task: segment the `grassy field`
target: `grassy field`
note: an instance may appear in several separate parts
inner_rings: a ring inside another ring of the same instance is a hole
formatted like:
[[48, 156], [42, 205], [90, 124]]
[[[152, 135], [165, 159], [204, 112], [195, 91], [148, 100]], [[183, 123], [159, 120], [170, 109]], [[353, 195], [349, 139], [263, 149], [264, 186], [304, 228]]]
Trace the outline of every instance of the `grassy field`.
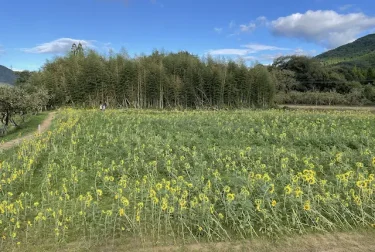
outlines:
[[5, 142], [24, 136], [33, 132], [37, 131], [38, 127], [38, 125], [42, 123], [46, 118], [48, 114], [48, 112], [43, 112], [36, 115], [32, 115], [28, 116], [27, 117], [24, 123], [23, 123], [18, 127], [10, 126], [6, 135], [4, 136], [0, 136], [0, 143]]
[[10, 249], [20, 250], [39, 246], [72, 246], [84, 243], [86, 248], [132, 240], [165, 246], [169, 245], [211, 242], [232, 242], [259, 237], [272, 240], [299, 234], [320, 234], [354, 231], [369, 232], [375, 228], [374, 174], [375, 170], [375, 132], [372, 128], [375, 123], [375, 115], [367, 112], [278, 111], [209, 111], [169, 112], [130, 110], [109, 110], [104, 112], [85, 110], [64, 110], [58, 114], [52, 130], [18, 148], [0, 155], [1, 190], [0, 197], [0, 220], [1, 250]]

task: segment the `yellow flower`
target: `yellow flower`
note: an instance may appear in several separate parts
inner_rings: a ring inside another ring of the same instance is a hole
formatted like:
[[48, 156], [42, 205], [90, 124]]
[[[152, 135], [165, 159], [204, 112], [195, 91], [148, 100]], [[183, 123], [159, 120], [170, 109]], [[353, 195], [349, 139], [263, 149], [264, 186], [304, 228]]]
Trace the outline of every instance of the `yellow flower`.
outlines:
[[265, 173], [263, 176], [263, 180], [267, 182], [271, 180], [268, 174], [269, 173]]
[[274, 193], [275, 187], [275, 186], [276, 185], [272, 184], [271, 183], [269, 191], [271, 194]]
[[139, 202], [137, 205], [139, 209], [142, 209], [144, 207], [144, 203], [143, 202]]
[[277, 205], [277, 201], [275, 200], [273, 200], [271, 204], [273, 208], [274, 207]]
[[234, 200], [235, 196], [234, 194], [228, 193], [227, 196], [227, 200], [230, 202]]
[[156, 188], [158, 191], [162, 189], [163, 185], [161, 183], [157, 183], [156, 186]]
[[121, 199], [122, 204], [125, 206], [129, 206], [129, 201], [126, 197], [122, 196]]
[[152, 200], [154, 204], [158, 204], [159, 200], [157, 197], [153, 197]]
[[170, 208], [169, 206], [168, 212], [170, 213], [174, 213], [175, 209], [172, 205]]
[[308, 199], [306, 202], [305, 200], [304, 207], [305, 212], [306, 211], [310, 211], [311, 209], [310, 202]]
[[164, 212], [168, 207], [168, 199], [166, 198], [162, 198], [162, 206], [161, 207]]
[[223, 192], [229, 193], [230, 191], [230, 187], [226, 185], [226, 187], [225, 185], [223, 190], [225, 191]]
[[103, 193], [101, 189], [97, 189], [96, 191], [98, 196], [102, 196]]
[[223, 219], [224, 217], [225, 216], [221, 213], [218, 214], [219, 219]]
[[125, 214], [125, 212], [123, 208], [120, 208], [119, 210], [119, 214], [120, 216], [124, 216]]
[[297, 187], [295, 191], [295, 195], [296, 197], [300, 197], [303, 193], [303, 192], [300, 187]]
[[359, 196], [354, 196], [354, 201], [358, 206], [362, 205], [362, 202]]
[[363, 163], [359, 162], [357, 162], [356, 165], [357, 168], [363, 168]]
[[262, 210], [261, 209], [262, 200], [261, 199], [257, 199], [255, 200], [256, 210], [258, 211]]
[[357, 181], [356, 183], [357, 187], [362, 188], [367, 188], [367, 181]]
[[185, 207], [186, 205], [186, 200], [182, 199], [179, 200], [179, 204], [181, 207]]
[[155, 197], [156, 195], [156, 191], [152, 189], [150, 189], [149, 196], [151, 198]]
[[292, 190], [291, 186], [288, 184], [285, 188], [284, 186], [284, 190], [285, 194], [289, 195], [290, 193], [291, 195]]

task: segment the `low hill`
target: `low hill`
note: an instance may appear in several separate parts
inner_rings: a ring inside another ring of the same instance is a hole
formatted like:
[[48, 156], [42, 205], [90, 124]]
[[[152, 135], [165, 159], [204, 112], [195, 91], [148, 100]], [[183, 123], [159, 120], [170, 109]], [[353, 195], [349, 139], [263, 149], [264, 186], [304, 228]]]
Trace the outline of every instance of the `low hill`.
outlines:
[[0, 65], [0, 83], [14, 84], [17, 78], [16, 74], [10, 69], [4, 66]]
[[345, 65], [350, 65], [365, 68], [371, 67], [375, 67], [375, 34], [371, 34], [360, 38], [353, 42], [339, 47], [316, 56], [316, 58], [330, 65], [336, 64]]

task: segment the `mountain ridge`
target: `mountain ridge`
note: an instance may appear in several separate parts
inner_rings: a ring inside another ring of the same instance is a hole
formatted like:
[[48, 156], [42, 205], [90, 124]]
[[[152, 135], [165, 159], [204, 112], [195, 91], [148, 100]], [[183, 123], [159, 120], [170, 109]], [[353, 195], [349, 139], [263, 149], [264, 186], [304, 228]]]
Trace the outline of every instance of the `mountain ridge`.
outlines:
[[11, 84], [12, 86], [15, 82], [17, 78], [17, 75], [10, 69], [2, 65], [0, 65], [0, 83]]
[[375, 67], [375, 34], [369, 34], [358, 39], [350, 43], [341, 46], [318, 55], [314, 57], [328, 65], [342, 65], [355, 66], [363, 68]]

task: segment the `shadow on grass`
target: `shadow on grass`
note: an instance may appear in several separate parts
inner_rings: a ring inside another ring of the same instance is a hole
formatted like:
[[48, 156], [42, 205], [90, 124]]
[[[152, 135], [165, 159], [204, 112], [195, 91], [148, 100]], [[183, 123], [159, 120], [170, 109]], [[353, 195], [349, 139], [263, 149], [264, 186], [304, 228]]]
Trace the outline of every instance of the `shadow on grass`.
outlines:
[[30, 117], [23, 123], [18, 127], [12, 127], [10, 128], [5, 136], [0, 136], [0, 143], [5, 142], [7, 142], [26, 135], [36, 131], [38, 129], [38, 125], [42, 123], [47, 117], [48, 116], [48, 112], [43, 112], [36, 115]]

